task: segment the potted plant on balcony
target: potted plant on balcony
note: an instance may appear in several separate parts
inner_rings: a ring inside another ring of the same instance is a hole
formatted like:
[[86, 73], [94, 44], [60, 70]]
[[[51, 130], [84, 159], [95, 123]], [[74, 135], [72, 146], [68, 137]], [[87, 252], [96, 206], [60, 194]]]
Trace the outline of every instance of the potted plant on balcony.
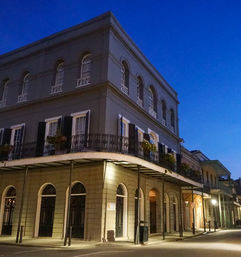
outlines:
[[13, 149], [13, 146], [9, 144], [4, 144], [0, 145], [0, 158], [1, 160], [5, 160], [8, 159], [8, 156]]
[[149, 142], [149, 141], [145, 139], [141, 142], [141, 146], [143, 150], [144, 156], [144, 157], [148, 157], [146, 158], [150, 157], [150, 152], [154, 152], [158, 149], [156, 149], [156, 145]]
[[163, 153], [160, 159], [160, 163], [162, 164], [169, 169], [174, 170], [175, 166], [175, 162], [176, 162], [174, 155], [169, 153]]
[[67, 139], [64, 135], [63, 136], [60, 130], [57, 130], [56, 135], [52, 136], [47, 136], [47, 142], [52, 145], [54, 146], [55, 153], [59, 153], [63, 151], [65, 147]]

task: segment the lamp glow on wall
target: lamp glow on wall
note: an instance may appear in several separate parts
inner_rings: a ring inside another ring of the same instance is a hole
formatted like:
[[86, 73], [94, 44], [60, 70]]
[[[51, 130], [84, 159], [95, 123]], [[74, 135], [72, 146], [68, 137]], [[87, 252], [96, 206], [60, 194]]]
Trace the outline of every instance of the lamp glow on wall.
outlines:
[[217, 200], [213, 198], [211, 200], [212, 205], [216, 206], [217, 204]]

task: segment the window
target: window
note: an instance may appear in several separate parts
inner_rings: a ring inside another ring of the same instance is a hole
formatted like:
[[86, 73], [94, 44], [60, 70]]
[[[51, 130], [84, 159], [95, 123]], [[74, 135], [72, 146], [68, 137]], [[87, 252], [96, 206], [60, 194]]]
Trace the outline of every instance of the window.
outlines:
[[149, 93], [148, 91], [149, 95], [148, 94], [149, 102], [149, 114], [155, 118], [157, 117], [157, 111], [156, 113], [157, 107], [156, 101], [157, 103], [155, 91], [153, 87], [151, 85], [149, 88]]
[[47, 141], [47, 137], [50, 136], [55, 136], [57, 133], [58, 129], [60, 129], [61, 117], [62, 116], [56, 116], [58, 117], [49, 118], [45, 120], [46, 124], [45, 130], [44, 145], [44, 153], [46, 154], [50, 154], [54, 149], [54, 145], [48, 143]]
[[0, 108], [6, 106], [7, 89], [7, 88], [9, 80], [7, 79], [5, 80], [4, 80], [2, 84], [0, 86]]
[[116, 220], [115, 233], [116, 237], [123, 237], [127, 236], [127, 191], [126, 187], [122, 184], [120, 184], [117, 189], [116, 194]]
[[138, 76], [137, 79], [137, 104], [141, 106], [143, 106], [143, 82], [140, 76]]
[[55, 78], [55, 82], [53, 86], [52, 84], [51, 90], [51, 94], [62, 92], [62, 88], [64, 81], [64, 62], [62, 61], [63, 62], [59, 62], [56, 69]]
[[90, 84], [91, 82], [91, 72], [92, 60], [92, 56], [91, 54], [87, 54], [82, 58], [80, 72], [80, 77], [77, 81], [77, 87], [78, 87]]
[[131, 122], [124, 117], [120, 115], [119, 114], [120, 124], [120, 136], [124, 137], [128, 137], [129, 135], [129, 123]]
[[11, 127], [11, 134], [10, 145], [14, 146], [13, 147], [13, 149], [9, 155], [9, 159], [19, 159], [21, 156], [22, 149], [24, 136], [25, 124], [20, 124]]
[[167, 125], [166, 118], [166, 104], [164, 100], [162, 100], [162, 124], [166, 126]]
[[121, 89], [124, 93], [128, 95], [129, 93], [129, 69], [127, 64], [124, 60], [122, 63], [121, 70]]
[[87, 142], [89, 133], [90, 113], [90, 109], [86, 111], [80, 112], [71, 114], [72, 118], [72, 150], [74, 151], [78, 151], [82, 148], [87, 146]]
[[19, 88], [18, 97], [18, 103], [22, 102], [27, 101], [27, 97], [30, 81], [30, 73], [25, 73], [24, 77], [23, 78], [22, 82]]
[[171, 114], [170, 113], [171, 117], [170, 116], [171, 120], [171, 128], [174, 133], [175, 131], [175, 116], [174, 111], [172, 108], [170, 112]]

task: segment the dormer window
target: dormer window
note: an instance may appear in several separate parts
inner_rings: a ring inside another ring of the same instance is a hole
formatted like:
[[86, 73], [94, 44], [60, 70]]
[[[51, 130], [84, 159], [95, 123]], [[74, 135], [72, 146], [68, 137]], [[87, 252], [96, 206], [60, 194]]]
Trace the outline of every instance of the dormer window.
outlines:
[[51, 94], [53, 94], [57, 93], [62, 92], [62, 88], [64, 81], [64, 62], [62, 61], [60, 62], [59, 62], [56, 68], [55, 74], [55, 78], [54, 85], [52, 85], [51, 90]]
[[121, 89], [124, 93], [128, 95], [129, 93], [129, 69], [127, 64], [124, 60], [122, 63], [121, 70]]
[[92, 60], [92, 56], [91, 54], [87, 54], [82, 58], [81, 63], [80, 73], [80, 77], [77, 81], [77, 87], [79, 87], [91, 84], [91, 72]]
[[25, 74], [21, 83], [19, 87], [18, 98], [18, 103], [22, 102], [27, 101], [27, 97], [30, 83], [30, 73], [25, 73]]

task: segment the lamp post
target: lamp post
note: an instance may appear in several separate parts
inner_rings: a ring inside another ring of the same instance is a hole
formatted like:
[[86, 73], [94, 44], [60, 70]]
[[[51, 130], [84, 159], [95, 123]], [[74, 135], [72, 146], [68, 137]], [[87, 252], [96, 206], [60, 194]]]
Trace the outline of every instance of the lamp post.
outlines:
[[214, 198], [211, 199], [211, 204], [213, 205], [214, 213], [214, 230], [216, 233], [217, 223], [216, 216], [216, 212], [217, 200]]

